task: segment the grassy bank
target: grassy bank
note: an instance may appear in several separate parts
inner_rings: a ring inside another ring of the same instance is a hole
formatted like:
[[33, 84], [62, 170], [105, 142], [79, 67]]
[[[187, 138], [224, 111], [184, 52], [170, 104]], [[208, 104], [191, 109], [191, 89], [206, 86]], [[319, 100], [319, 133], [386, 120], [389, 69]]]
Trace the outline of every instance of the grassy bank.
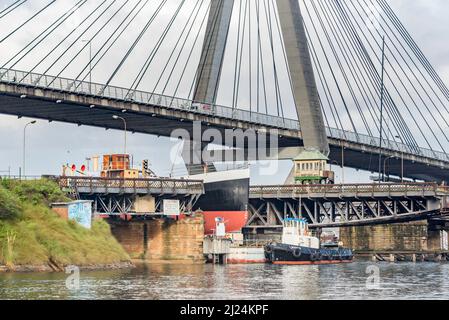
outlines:
[[105, 221], [99, 220], [94, 221], [91, 230], [87, 230], [76, 223], [62, 219], [49, 208], [50, 203], [67, 201], [68, 200], [55, 183], [45, 180], [21, 182], [6, 180], [0, 180], [0, 265], [5, 265], [12, 269], [16, 266], [25, 265], [48, 265], [50, 261], [54, 264], [61, 266], [68, 265], [86, 266], [115, 264], [120, 262], [129, 261], [129, 257], [120, 245], [111, 234], [109, 226]]

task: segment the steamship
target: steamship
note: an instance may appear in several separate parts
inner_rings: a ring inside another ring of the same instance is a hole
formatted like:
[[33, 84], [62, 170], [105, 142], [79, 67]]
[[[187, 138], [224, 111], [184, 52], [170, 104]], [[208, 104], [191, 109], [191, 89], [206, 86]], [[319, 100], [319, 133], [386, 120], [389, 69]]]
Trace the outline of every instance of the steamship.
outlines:
[[227, 233], [233, 233], [240, 232], [246, 224], [248, 220], [248, 214], [247, 210], [249, 197], [250, 175], [249, 167], [241, 167], [223, 171], [209, 171], [205, 170], [205, 172], [191, 175], [185, 178], [196, 180], [203, 180], [205, 192], [193, 207], [194, 211], [201, 210], [203, 213], [205, 221], [205, 235], [214, 234], [216, 226], [216, 218], [223, 219]]

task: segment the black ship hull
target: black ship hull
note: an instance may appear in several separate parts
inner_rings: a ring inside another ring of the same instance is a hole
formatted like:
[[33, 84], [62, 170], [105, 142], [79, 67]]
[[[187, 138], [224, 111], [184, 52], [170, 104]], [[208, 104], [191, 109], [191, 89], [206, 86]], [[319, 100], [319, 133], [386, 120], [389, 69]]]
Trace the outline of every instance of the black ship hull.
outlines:
[[210, 211], [246, 211], [249, 197], [249, 178], [244, 179], [212, 182], [204, 182], [205, 193], [196, 203], [194, 206], [194, 210]]
[[353, 261], [353, 254], [351, 250], [347, 249], [315, 249], [304, 247], [294, 246], [282, 244], [270, 244], [265, 247], [265, 257], [268, 262], [273, 264], [294, 265], [326, 264], [349, 263]]
[[233, 170], [218, 172], [213, 172], [201, 175], [190, 176], [190, 178], [204, 181], [205, 192], [195, 204], [193, 208], [194, 211], [199, 210], [203, 212], [205, 223], [205, 234], [207, 235], [215, 233], [216, 223], [216, 218], [224, 219], [226, 227], [226, 232], [240, 232], [246, 224], [248, 220], [248, 214], [247, 209], [249, 196], [250, 174], [248, 169], [241, 169], [239, 170]]

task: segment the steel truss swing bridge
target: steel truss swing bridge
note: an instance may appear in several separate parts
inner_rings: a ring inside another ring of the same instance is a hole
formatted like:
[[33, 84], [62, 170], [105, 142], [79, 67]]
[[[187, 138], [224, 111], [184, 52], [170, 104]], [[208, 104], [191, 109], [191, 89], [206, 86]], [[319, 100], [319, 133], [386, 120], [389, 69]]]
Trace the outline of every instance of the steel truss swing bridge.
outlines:
[[[1, 11], [0, 18], [3, 32], [0, 39], [0, 113], [121, 130], [120, 124], [110, 119], [113, 113], [125, 111], [130, 131], [169, 136], [174, 128], [191, 129], [191, 121], [201, 121], [207, 126], [220, 130], [241, 128], [268, 131], [277, 128], [279, 136], [279, 158], [292, 158], [301, 146], [316, 146], [325, 151], [330, 150], [331, 161], [341, 165], [343, 148], [345, 166], [372, 171], [378, 171], [377, 159], [381, 150], [388, 162], [389, 173], [397, 176], [401, 175], [401, 158], [405, 161], [405, 176], [430, 181], [448, 180], [449, 90], [386, 0], [343, 1], [339, 0], [298, 1], [282, 0], [273, 1], [201, 0], [121, 1], [107, 0], [93, 3], [87, 0], [73, 1], [72, 6], [63, 6], [59, 0], [37, 5], [34, 14], [22, 14], [30, 1], [13, 1]], [[385, 100], [383, 111], [380, 106], [381, 82], [381, 35], [386, 37]], [[15, 39], [29, 32], [30, 36], [22, 47], [13, 46]], [[89, 45], [94, 47], [86, 64], [85, 52]], [[104, 82], [91, 81], [92, 77], [105, 78]]]
[[343, 227], [348, 226], [358, 226], [404, 222], [430, 219], [446, 214], [449, 209], [449, 188], [439, 186], [434, 183], [404, 183], [400, 184], [362, 184], [328, 185], [263, 186], [252, 187], [250, 191], [250, 203], [249, 207], [250, 217], [247, 229], [257, 233], [257, 229], [282, 229], [282, 221], [287, 217], [299, 218], [298, 212], [302, 213], [301, 217], [308, 220], [311, 228]]
[[[122, 130], [122, 124], [111, 117], [117, 113], [127, 120], [128, 131], [170, 137], [174, 129], [185, 129], [193, 135], [192, 122], [201, 122], [202, 130], [215, 129], [222, 133], [226, 130], [247, 129], [278, 136], [278, 149], [265, 159], [293, 159], [304, 146], [316, 148], [329, 155], [333, 164], [377, 173], [380, 161], [391, 175], [430, 182], [413, 191], [413, 184], [400, 186], [407, 195], [400, 199], [396, 190], [370, 190], [371, 186], [361, 186], [354, 191], [337, 186], [309, 194], [313, 187], [281, 187], [274, 193], [252, 189], [251, 196], [254, 225], [277, 225], [272, 217], [293, 208], [298, 199], [313, 224], [323, 224], [322, 216], [330, 222], [374, 219], [434, 211], [433, 200], [439, 198], [436, 182], [449, 181], [449, 89], [393, 9], [393, 4], [386, 0], [135, 0], [118, 1], [62, 0], [13, 0], [0, 11], [0, 113], [103, 128]], [[323, 201], [310, 202], [318, 193]], [[279, 207], [279, 198], [284, 205], [283, 212]], [[204, 148], [209, 141], [201, 141]]]

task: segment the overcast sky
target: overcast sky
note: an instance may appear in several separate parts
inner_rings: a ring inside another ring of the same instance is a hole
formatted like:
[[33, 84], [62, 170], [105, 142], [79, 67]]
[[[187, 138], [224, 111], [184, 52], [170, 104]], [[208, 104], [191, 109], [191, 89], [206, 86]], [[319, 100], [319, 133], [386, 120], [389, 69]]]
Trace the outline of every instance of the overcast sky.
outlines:
[[[81, 165], [86, 157], [103, 154], [121, 152], [123, 148], [123, 132], [58, 123], [54, 122], [39, 121], [27, 130], [27, 175], [59, 174], [61, 166], [66, 163]], [[449, 25], [447, 19], [449, 12], [449, 0], [388, 0], [398, 15], [446, 83], [449, 83]], [[179, 145], [167, 139], [138, 134], [128, 134], [128, 150], [134, 155], [135, 163], [148, 158], [156, 172], [164, 176], [168, 175], [173, 166], [169, 161], [169, 153], [177, 151]], [[22, 164], [22, 144], [24, 125], [31, 119], [19, 119], [15, 117], [0, 115], [0, 170], [4, 174], [10, 169], [13, 174], [17, 174]], [[2, 64], [13, 54], [25, 46], [39, 30], [30, 24], [24, 33], [19, 32], [0, 45], [0, 60]], [[0, 37], [7, 35], [24, 17], [29, 16], [51, 1], [30, 0], [17, 12], [21, 15], [12, 15], [0, 20]], [[122, 85], [134, 80], [136, 73], [144, 62], [145, 52], [152, 48], [142, 47], [131, 56], [127, 68], [115, 80], [117, 85]], [[253, 170], [252, 175], [253, 183], [282, 183], [291, 168], [290, 161], [283, 161], [280, 166], [278, 173], [272, 177], [258, 176], [257, 170]], [[121, 57], [138, 34], [138, 28], [130, 28], [121, 46], [108, 56], [109, 61], [115, 61]], [[56, 17], [68, 9], [67, 1], [57, 0], [50, 15], [41, 14], [39, 22], [43, 25], [50, 24], [49, 16]], [[48, 52], [51, 44], [43, 45], [35, 55], [18, 64], [19, 69], [28, 70], [34, 66], [37, 60]], [[94, 81], [104, 82], [110, 74], [110, 64], [100, 64], [94, 74]], [[74, 52], [80, 51], [76, 66], [85, 65], [88, 60], [88, 51], [83, 49], [84, 43], [79, 42], [74, 44]], [[346, 174], [346, 181], [365, 182], [369, 174], [360, 174], [353, 171]], [[156, 84], [157, 65], [155, 70], [143, 80], [149, 88]], [[63, 75], [76, 77], [78, 69], [71, 65]], [[101, 1], [88, 1], [84, 13], [96, 7]], [[180, 95], [187, 93], [191, 79], [185, 78]], [[188, 8], [180, 13], [187, 16], [193, 8], [194, 1], [187, 1]], [[81, 21], [82, 14], [72, 16], [71, 27]], [[169, 0], [171, 7], [166, 12], [174, 12], [179, 1]], [[57, 40], [71, 30], [68, 26], [55, 36]], [[0, 10], [10, 4], [13, 0], [0, 0]], [[175, 40], [164, 42], [168, 54]], [[185, 74], [194, 74], [195, 66], [193, 62]], [[145, 23], [145, 18], [151, 14], [150, 10], [147, 15], [138, 18], [139, 23]], [[67, 60], [61, 59], [57, 67], [62, 68]], [[225, 97], [221, 97], [221, 104], [229, 103]], [[176, 163], [175, 172], [181, 170], [182, 166]], [[38, 67], [37, 72], [44, 72], [46, 67]], [[205, 12], [208, 6], [204, 6], [201, 12]], [[337, 180], [342, 175], [337, 171]], [[55, 52], [55, 57], [63, 52]], [[55, 74], [56, 68], [49, 73]], [[168, 84], [171, 89], [175, 84]], [[198, 57], [198, 51], [193, 53]], [[101, 43], [102, 37], [97, 42]]]

